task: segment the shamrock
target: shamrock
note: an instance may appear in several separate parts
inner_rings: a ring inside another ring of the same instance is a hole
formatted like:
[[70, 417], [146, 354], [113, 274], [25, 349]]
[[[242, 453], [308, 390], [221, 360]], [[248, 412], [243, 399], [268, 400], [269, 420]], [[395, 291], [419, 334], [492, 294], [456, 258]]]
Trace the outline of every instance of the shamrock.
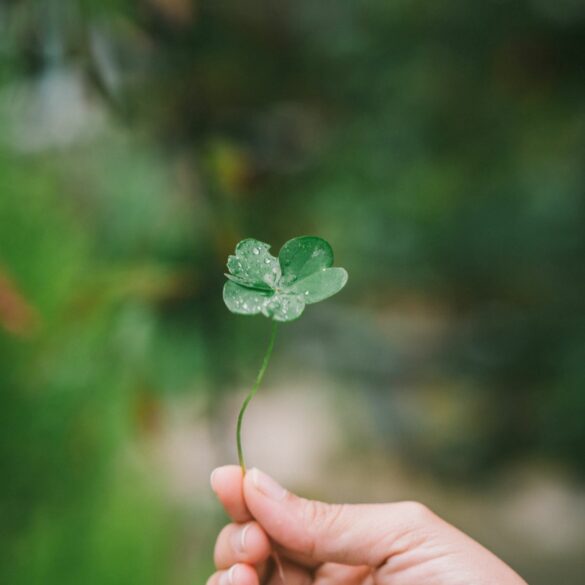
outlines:
[[252, 239], [246, 239], [239, 242], [233, 255], [229, 256], [227, 264], [229, 272], [223, 291], [224, 301], [230, 312], [247, 315], [263, 314], [273, 320], [271, 337], [256, 379], [239, 412], [236, 431], [236, 441], [239, 463], [244, 474], [246, 470], [241, 435], [243, 418], [248, 405], [260, 386], [272, 354], [279, 322], [296, 320], [302, 313], [306, 305], [321, 301], [339, 292], [346, 284], [348, 277], [346, 269], [333, 267], [333, 252], [331, 246], [322, 238], [310, 236], [300, 236], [289, 241], [281, 248], [278, 259], [269, 253], [270, 248], [268, 244]]
[[243, 240], [236, 246], [235, 254], [228, 258], [227, 266], [229, 271], [223, 291], [223, 299], [230, 312], [246, 315], [262, 314], [276, 321], [291, 321], [298, 318], [303, 312], [306, 305], [325, 300], [340, 291], [346, 284], [348, 275], [345, 269], [333, 266], [333, 252], [331, 246], [322, 238], [311, 236], [302, 236], [290, 240], [283, 245], [277, 258], [269, 253], [270, 245], [250, 238]]

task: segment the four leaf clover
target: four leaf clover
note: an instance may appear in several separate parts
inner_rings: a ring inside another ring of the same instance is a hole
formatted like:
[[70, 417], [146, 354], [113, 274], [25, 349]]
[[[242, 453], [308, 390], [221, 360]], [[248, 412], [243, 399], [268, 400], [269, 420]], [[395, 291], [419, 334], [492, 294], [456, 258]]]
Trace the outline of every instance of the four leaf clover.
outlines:
[[346, 284], [348, 275], [345, 269], [333, 266], [333, 252], [331, 246], [322, 238], [311, 236], [301, 236], [288, 241], [282, 247], [277, 258], [269, 253], [270, 245], [250, 238], [243, 240], [236, 246], [235, 254], [228, 258], [227, 266], [229, 271], [223, 291], [223, 298], [228, 309], [234, 313], [246, 315], [262, 314], [276, 321], [291, 321], [298, 318], [303, 312], [306, 305], [325, 300], [340, 291]]

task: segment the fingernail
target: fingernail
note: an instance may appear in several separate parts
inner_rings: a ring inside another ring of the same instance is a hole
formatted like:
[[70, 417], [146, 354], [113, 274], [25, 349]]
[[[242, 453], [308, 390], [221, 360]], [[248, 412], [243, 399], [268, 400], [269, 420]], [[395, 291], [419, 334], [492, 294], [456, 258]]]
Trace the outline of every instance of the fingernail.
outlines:
[[246, 537], [249, 530], [252, 524], [246, 524], [241, 530], [234, 532], [231, 538], [232, 546], [234, 550], [241, 554], [245, 553], [246, 549]]
[[210, 476], [210, 480], [211, 488], [215, 493], [216, 491], [216, 490], [214, 486], [214, 476], [218, 470], [217, 468], [213, 470]]
[[267, 497], [274, 500], [279, 501], [283, 500], [287, 494], [287, 490], [281, 486], [273, 479], [259, 470], [255, 468], [251, 472], [254, 486]]
[[237, 567], [237, 565], [233, 565], [227, 572], [223, 573], [223, 574], [220, 579], [220, 585], [235, 585], [235, 574]]

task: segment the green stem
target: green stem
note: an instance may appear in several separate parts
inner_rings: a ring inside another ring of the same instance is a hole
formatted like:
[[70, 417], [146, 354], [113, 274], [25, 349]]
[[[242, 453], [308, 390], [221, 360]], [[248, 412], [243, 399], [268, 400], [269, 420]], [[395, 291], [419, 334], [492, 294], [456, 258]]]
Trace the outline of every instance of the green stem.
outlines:
[[278, 326], [278, 321], [273, 321], [272, 331], [269, 344], [264, 357], [262, 365], [258, 373], [256, 380], [252, 389], [246, 398], [242, 406], [238, 416], [236, 438], [239, 463], [244, 475], [246, 473], [246, 469], [243, 452], [241, 438], [241, 432], [243, 417], [249, 403], [256, 393], [261, 383], [269, 363], [275, 342]]

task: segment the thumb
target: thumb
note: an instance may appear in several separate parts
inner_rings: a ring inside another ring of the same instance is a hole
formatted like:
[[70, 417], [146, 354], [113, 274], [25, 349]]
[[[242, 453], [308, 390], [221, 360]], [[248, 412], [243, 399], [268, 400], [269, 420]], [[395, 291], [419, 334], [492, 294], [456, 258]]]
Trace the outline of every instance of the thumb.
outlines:
[[257, 469], [252, 469], [244, 478], [244, 496], [250, 512], [275, 542], [286, 549], [311, 561], [330, 562], [378, 567], [395, 554], [407, 552], [411, 548], [419, 545], [437, 518], [423, 505], [413, 502], [353, 505], [327, 504], [298, 497], [287, 491], [271, 478]]

